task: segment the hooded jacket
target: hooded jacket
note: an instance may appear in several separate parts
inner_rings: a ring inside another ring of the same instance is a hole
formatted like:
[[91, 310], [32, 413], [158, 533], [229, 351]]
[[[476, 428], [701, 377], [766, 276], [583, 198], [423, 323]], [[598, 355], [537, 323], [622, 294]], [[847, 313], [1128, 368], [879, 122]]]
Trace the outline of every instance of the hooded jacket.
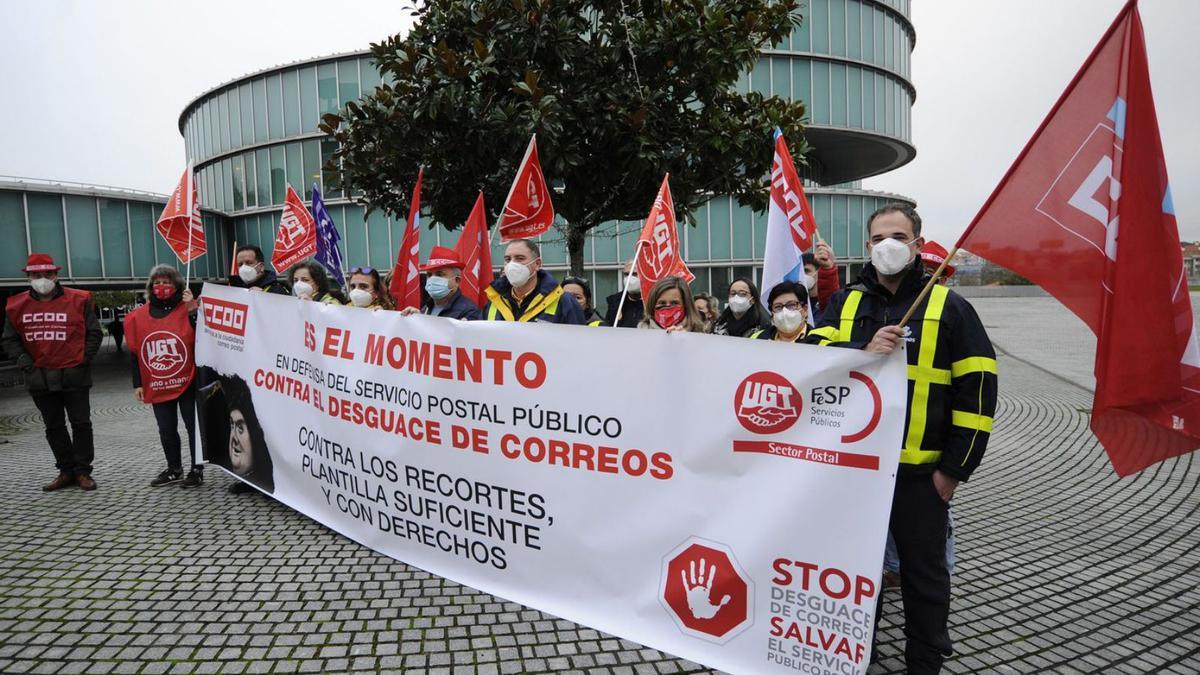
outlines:
[[545, 322], [580, 325], [585, 323], [583, 311], [574, 297], [564, 292], [556, 280], [544, 270], [538, 270], [534, 290], [520, 303], [512, 296], [512, 287], [509, 281], [502, 276], [496, 279], [486, 290], [487, 302], [481, 311], [484, 320], [494, 321]]

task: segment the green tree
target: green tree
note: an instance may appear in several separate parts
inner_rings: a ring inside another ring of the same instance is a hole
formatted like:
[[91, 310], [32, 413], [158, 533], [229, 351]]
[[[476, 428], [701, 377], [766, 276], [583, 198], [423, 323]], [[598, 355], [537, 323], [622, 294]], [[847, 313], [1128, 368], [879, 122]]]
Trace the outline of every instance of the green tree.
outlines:
[[664, 173], [669, 172], [678, 216], [692, 220], [691, 213], [715, 194], [733, 194], [741, 204], [764, 209], [768, 198], [766, 182], [773, 154], [771, 133], [781, 127], [798, 162], [807, 150], [802, 134], [803, 103], [733, 92], [738, 77], [754, 66], [761, 48], [782, 42], [800, 22], [796, 0], [428, 0], [416, 11], [417, 24], [406, 37], [394, 36], [370, 48], [386, 83], [336, 114], [325, 114], [321, 129], [337, 138], [339, 149], [327, 168], [340, 176], [340, 184], [361, 191], [367, 205], [398, 215], [406, 214], [418, 166], [426, 166], [422, 204], [437, 222], [453, 229], [464, 221], [479, 190], [483, 191], [493, 225], [531, 134], [536, 132], [545, 179], [555, 188], [554, 205], [561, 217], [573, 274], [582, 272], [584, 241], [588, 230], [606, 221], [644, 219]]

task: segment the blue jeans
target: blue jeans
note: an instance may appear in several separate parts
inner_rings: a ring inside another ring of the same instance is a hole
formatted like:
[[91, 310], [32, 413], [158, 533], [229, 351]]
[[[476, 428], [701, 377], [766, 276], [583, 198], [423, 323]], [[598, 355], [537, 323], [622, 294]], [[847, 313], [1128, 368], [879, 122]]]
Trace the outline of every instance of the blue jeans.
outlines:
[[[946, 550], [946, 565], [949, 572], [953, 573], [956, 563], [954, 537], [954, 521], [952, 511], [948, 511], [948, 520]], [[883, 567], [885, 571], [899, 573], [900, 566], [895, 541], [889, 531], [887, 538]]]

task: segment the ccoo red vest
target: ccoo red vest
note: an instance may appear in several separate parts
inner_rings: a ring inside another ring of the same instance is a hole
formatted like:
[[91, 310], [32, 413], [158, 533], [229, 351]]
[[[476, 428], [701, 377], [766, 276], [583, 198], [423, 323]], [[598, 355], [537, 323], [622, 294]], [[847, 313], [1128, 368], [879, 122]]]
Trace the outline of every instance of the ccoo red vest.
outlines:
[[127, 315], [124, 321], [126, 341], [137, 356], [143, 392], [143, 400], [147, 403], [160, 403], [176, 399], [190, 386], [195, 374], [194, 346], [195, 334], [189, 319], [187, 303], [181, 303], [163, 318], [154, 318], [149, 314], [150, 305], [146, 304]]
[[24, 350], [30, 355], [38, 368], [61, 369], [80, 365], [84, 361], [87, 312], [90, 304], [91, 292], [63, 287], [63, 294], [51, 300], [35, 300], [29, 292], [23, 292], [9, 298], [6, 305], [7, 318], [22, 340]]

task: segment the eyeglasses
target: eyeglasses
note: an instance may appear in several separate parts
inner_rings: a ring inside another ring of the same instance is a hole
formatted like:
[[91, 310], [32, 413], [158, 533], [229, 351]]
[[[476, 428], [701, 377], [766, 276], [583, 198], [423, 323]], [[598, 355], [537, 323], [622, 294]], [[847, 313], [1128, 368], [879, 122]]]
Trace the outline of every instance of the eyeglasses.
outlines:
[[348, 270], [350, 274], [365, 274], [369, 275], [376, 272], [376, 271], [373, 267], [352, 267]]
[[777, 313], [784, 310], [797, 311], [804, 305], [797, 301], [794, 301], [782, 304], [775, 304], [771, 306], [771, 313]]

